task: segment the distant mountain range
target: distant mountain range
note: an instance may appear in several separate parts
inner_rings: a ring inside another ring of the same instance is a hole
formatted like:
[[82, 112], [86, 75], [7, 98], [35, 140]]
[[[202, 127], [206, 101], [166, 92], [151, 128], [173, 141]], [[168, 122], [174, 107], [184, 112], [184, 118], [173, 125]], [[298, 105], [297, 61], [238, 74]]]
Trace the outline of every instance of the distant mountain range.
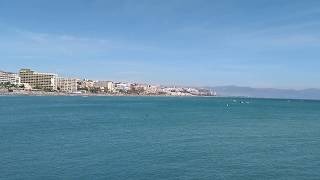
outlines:
[[219, 86], [217, 87], [210, 87], [209, 89], [215, 90], [218, 96], [238, 96], [247, 97], [268, 98], [276, 98], [295, 99], [315, 99], [320, 100], [320, 89], [306, 89], [302, 90], [286, 89], [263, 88], [242, 87], [238, 86]]

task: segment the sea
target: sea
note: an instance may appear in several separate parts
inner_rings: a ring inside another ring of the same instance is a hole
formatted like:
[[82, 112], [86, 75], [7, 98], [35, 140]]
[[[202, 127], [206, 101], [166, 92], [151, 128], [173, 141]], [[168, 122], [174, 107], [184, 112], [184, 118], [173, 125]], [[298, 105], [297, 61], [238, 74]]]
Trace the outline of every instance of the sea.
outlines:
[[267, 99], [200, 97], [30, 97], [0, 97], [0, 180], [7, 180], [96, 180], [197, 180], [231, 179], [242, 180], [276, 179], [287, 180], [320, 180], [320, 101], [304, 100]]

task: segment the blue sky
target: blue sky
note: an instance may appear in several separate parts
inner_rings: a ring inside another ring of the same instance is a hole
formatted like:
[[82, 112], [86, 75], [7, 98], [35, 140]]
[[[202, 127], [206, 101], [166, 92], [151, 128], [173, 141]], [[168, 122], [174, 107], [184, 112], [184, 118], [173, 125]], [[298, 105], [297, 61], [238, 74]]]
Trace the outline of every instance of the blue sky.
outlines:
[[159, 84], [192, 85], [197, 86], [239, 85], [244, 86], [286, 88], [320, 88], [320, 20], [320, 1], [316, 0], [182, 0], [53, 0], [0, 0], [0, 70], [16, 71], [20, 68], [29, 67], [39, 71], [55, 72], [65, 76], [84, 78], [144, 82]]

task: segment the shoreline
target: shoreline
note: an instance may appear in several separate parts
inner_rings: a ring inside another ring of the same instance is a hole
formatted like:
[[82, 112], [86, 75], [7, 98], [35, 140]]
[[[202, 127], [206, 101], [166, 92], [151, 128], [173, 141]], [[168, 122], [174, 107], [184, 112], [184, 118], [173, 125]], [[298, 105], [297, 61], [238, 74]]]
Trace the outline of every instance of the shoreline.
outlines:
[[68, 93], [48, 92], [0, 92], [0, 97], [3, 96], [31, 96], [38, 97], [36, 96], [58, 97], [218, 97], [216, 96], [211, 96], [191, 95], [178, 95], [160, 94], [159, 95], [153, 94], [145, 94], [141, 95], [137, 94], [99, 94], [88, 93], [84, 94]]

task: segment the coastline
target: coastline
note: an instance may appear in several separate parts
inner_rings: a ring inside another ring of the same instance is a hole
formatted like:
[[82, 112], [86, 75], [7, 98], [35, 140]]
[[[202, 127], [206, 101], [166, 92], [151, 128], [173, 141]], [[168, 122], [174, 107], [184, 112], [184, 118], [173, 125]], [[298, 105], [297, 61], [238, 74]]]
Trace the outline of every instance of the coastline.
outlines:
[[23, 92], [0, 92], [0, 96], [53, 96], [51, 97], [60, 96], [80, 97], [215, 97], [217, 96], [213, 96], [193, 95], [179, 95], [161, 94], [131, 94], [115, 93], [111, 94], [107, 93], [72, 93], [52, 92], [46, 92], [28, 91], [30, 92], [25, 91]]

